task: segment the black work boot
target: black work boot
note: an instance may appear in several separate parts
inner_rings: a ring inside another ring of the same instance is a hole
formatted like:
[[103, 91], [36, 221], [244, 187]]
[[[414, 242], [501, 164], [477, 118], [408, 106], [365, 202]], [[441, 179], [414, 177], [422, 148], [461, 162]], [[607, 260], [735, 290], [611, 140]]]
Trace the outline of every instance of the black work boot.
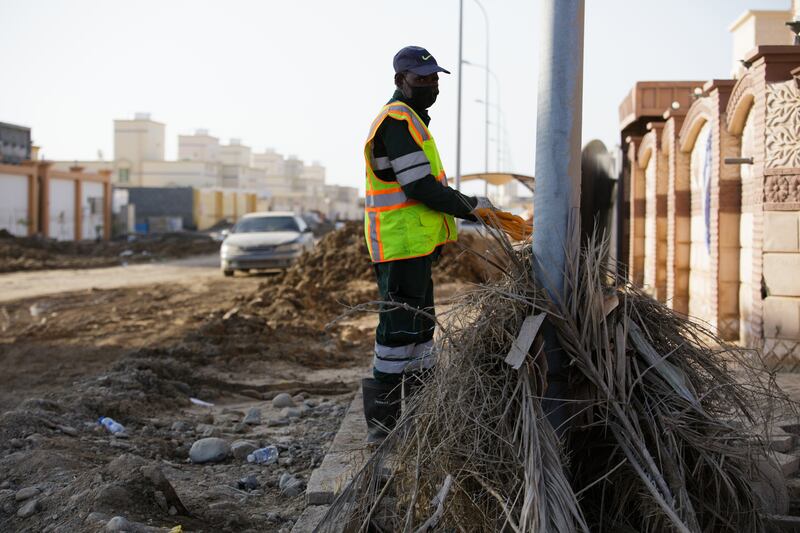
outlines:
[[368, 430], [367, 443], [380, 443], [395, 426], [400, 413], [401, 403], [401, 388], [399, 384], [386, 383], [370, 378], [363, 378], [362, 383], [363, 399], [365, 416]]
[[432, 374], [432, 369], [425, 369], [412, 372], [407, 372], [403, 374], [403, 400], [407, 401], [416, 395], [417, 391], [421, 389], [430, 378]]

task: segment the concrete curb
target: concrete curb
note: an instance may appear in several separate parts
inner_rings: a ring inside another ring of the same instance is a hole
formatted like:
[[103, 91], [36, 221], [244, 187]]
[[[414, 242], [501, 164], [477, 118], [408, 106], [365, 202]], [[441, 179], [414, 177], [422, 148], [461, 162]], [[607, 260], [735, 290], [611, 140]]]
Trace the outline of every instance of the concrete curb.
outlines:
[[313, 471], [309, 479], [306, 492], [307, 504], [306, 508], [292, 529], [292, 533], [309, 533], [318, 525], [334, 499], [346, 486], [371, 455], [371, 450], [366, 447], [366, 425], [364, 415], [362, 392], [359, 388], [327, 453], [319, 467]]

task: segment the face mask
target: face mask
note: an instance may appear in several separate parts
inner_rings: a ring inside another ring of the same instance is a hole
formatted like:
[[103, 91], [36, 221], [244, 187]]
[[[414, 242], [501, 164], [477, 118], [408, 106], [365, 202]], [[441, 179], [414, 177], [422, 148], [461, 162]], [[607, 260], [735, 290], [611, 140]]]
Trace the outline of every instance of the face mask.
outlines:
[[438, 88], [432, 86], [428, 87], [411, 87], [411, 95], [408, 102], [413, 108], [422, 109], [427, 109], [431, 107], [437, 99], [438, 93]]

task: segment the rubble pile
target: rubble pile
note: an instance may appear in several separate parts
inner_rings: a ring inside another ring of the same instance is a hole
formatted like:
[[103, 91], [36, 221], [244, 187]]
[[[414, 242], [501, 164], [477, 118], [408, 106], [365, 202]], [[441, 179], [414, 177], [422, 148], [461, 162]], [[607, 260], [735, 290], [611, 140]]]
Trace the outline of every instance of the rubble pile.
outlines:
[[134, 240], [96, 241], [59, 241], [55, 239], [36, 237], [17, 237], [4, 230], [0, 230], [0, 273], [25, 270], [60, 269], [77, 269], [102, 267], [133, 263], [142, 263], [166, 259], [213, 253], [219, 250], [219, 242], [215, 241], [205, 234], [188, 232], [172, 233], [138, 237]]
[[[319, 323], [327, 322], [343, 312], [350, 306], [376, 300], [378, 296], [373, 268], [364, 239], [363, 226], [360, 222], [350, 222], [345, 227], [324, 236], [312, 251], [301, 256], [291, 268], [263, 283], [259, 288], [258, 294], [249, 304], [271, 320], [289, 320], [298, 319]], [[437, 284], [457, 281], [469, 283], [479, 283], [487, 278], [489, 271], [484, 261], [466, 250], [488, 246], [488, 241], [476, 235], [468, 233], [460, 235], [457, 243], [444, 246], [442, 254], [433, 268], [433, 278]]]

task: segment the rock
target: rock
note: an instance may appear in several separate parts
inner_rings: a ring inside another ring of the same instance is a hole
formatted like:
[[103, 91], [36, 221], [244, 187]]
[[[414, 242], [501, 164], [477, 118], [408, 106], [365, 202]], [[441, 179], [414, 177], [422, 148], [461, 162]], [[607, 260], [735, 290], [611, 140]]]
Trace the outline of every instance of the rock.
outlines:
[[28, 487], [18, 490], [15, 494], [15, 500], [19, 502], [26, 500], [35, 496], [39, 494], [40, 490], [35, 487]]
[[289, 497], [295, 497], [304, 492], [305, 488], [305, 484], [303, 480], [297, 478], [291, 474], [285, 473], [281, 475], [278, 485], [282, 495]]
[[6, 489], [10, 488], [11, 484], [10, 482], [6, 480], [1, 483], [0, 484], [0, 490]]
[[159, 491], [154, 491], [154, 498], [159, 507], [164, 511], [167, 511], [169, 507], [167, 501], [166, 497], [163, 492]]
[[312, 399], [308, 399], [304, 401], [304, 405], [305, 405], [310, 408], [314, 408], [318, 406], [319, 404], [316, 400]]
[[292, 419], [299, 418], [303, 415], [300, 409], [295, 407], [288, 407], [281, 410], [281, 417], [286, 418]]
[[215, 437], [211, 437], [198, 440], [192, 446], [189, 453], [190, 458], [193, 463], [219, 462], [225, 460], [230, 453], [231, 449], [227, 441], [223, 439]]
[[772, 451], [784, 453], [788, 452], [793, 448], [794, 442], [794, 435], [788, 433], [779, 427], [773, 427], [769, 435], [769, 446]]
[[280, 393], [273, 398], [272, 403], [273, 407], [278, 408], [294, 407], [295, 404], [291, 396], [287, 393]]
[[258, 448], [257, 444], [251, 441], [245, 440], [236, 440], [231, 446], [231, 451], [234, 457], [239, 460], [246, 460], [248, 454], [252, 453], [254, 450]]
[[105, 527], [105, 531], [110, 532], [135, 531], [133, 530], [137, 529], [128, 520], [121, 516], [115, 516], [107, 522]]
[[56, 427], [58, 430], [67, 435], [75, 437], [78, 436], [78, 430], [70, 426], [60, 425]]
[[133, 454], [125, 453], [113, 459], [106, 467], [106, 471], [116, 479], [121, 478], [138, 469], [145, 465], [146, 461], [142, 458]]
[[286, 418], [277, 418], [273, 419], [268, 419], [267, 422], [267, 426], [274, 427], [276, 427], [285, 426], [289, 424], [289, 420]]
[[9, 441], [9, 445], [10, 444], [12, 448], [19, 449], [23, 447], [24, 447], [24, 442], [23, 440], [18, 438], [14, 438]]
[[261, 418], [262, 414], [260, 409], [256, 407], [252, 407], [254, 408], [249, 409], [243, 421], [245, 424], [252, 425], [257, 425], [261, 423]]
[[116, 509], [128, 504], [131, 499], [131, 495], [123, 486], [112, 483], [108, 483], [97, 490], [94, 502], [103, 509]]
[[298, 403], [302, 403], [305, 399], [305, 395], [303, 393], [299, 393], [293, 397], [293, 400]]
[[96, 523], [100, 522], [105, 523], [109, 520], [109, 516], [104, 513], [98, 512], [91, 512], [85, 519], [86, 522], [92, 522]]
[[252, 491], [259, 488], [260, 484], [255, 474], [251, 474], [238, 480], [237, 485], [240, 490]]
[[36, 513], [39, 509], [39, 499], [31, 499], [24, 504], [17, 512], [17, 516], [21, 518], [26, 518], [31, 516]]
[[188, 431], [191, 427], [189, 423], [185, 421], [179, 420], [172, 423], [171, 430], [177, 432], [184, 432]]

